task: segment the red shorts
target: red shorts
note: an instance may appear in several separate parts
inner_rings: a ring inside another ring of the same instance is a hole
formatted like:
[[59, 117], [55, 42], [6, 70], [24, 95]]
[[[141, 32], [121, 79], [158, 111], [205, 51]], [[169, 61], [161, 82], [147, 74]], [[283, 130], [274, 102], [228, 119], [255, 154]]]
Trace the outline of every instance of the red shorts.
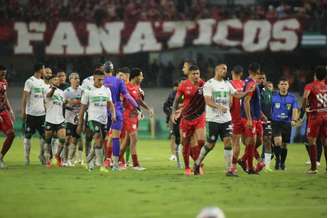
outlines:
[[138, 129], [138, 117], [136, 116], [131, 117], [129, 112], [127, 110], [125, 114], [124, 112], [123, 125], [123, 129], [124, 129], [126, 133], [132, 133], [137, 131]]
[[244, 128], [243, 135], [246, 137], [255, 137], [255, 136], [259, 137], [263, 137], [263, 130], [262, 121], [260, 120], [252, 120], [253, 125], [250, 129], [250, 127], [247, 127], [247, 119], [242, 118], [241, 122], [243, 123], [243, 130]]
[[203, 114], [203, 115], [193, 120], [187, 120], [183, 118], [181, 119], [180, 124], [180, 128], [182, 132], [183, 135], [181, 136], [186, 137], [188, 137], [193, 135], [196, 129], [204, 129], [206, 125], [205, 114]]
[[307, 131], [307, 137], [315, 138], [319, 138], [319, 136], [326, 138], [327, 138], [327, 114], [325, 113], [319, 113], [315, 114], [310, 114], [308, 118]]
[[4, 132], [2, 133], [7, 133], [8, 131], [13, 129], [13, 124], [11, 119], [10, 112], [5, 110], [5, 111], [0, 112], [0, 117], [1, 117], [3, 121], [4, 122], [0, 123], [0, 131]]
[[244, 131], [244, 125], [241, 120], [237, 120], [239, 121], [232, 121], [232, 131], [233, 135], [242, 135]]

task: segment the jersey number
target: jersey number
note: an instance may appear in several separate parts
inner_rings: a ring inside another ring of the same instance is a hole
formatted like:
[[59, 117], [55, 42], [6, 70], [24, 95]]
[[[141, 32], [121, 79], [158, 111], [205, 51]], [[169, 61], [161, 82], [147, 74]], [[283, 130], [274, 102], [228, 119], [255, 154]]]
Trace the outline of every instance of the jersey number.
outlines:
[[321, 105], [323, 105], [326, 109], [327, 105], [327, 94], [325, 94], [327, 93], [323, 94], [320, 93], [316, 95], [317, 100], [319, 101]]

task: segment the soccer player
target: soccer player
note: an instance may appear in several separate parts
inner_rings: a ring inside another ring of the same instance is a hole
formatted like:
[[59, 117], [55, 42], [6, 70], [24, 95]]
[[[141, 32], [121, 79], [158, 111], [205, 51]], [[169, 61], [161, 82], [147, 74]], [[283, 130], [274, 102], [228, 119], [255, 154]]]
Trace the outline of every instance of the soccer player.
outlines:
[[96, 159], [100, 167], [100, 171], [104, 172], [108, 172], [107, 168], [102, 167], [103, 155], [103, 144], [106, 134], [107, 130], [108, 114], [108, 109], [111, 114], [112, 121], [116, 122], [116, 114], [114, 106], [110, 89], [106, 88], [103, 84], [105, 76], [104, 72], [100, 69], [96, 69], [93, 75], [94, 83], [94, 88], [88, 91], [83, 92], [81, 102], [81, 108], [79, 114], [79, 121], [78, 126], [76, 131], [78, 135], [81, 133], [84, 119], [84, 115], [87, 107], [88, 107], [88, 113], [87, 122], [90, 129], [92, 133], [94, 144], [92, 148], [87, 157], [88, 169], [91, 172], [94, 168], [94, 156]]
[[260, 92], [259, 88], [256, 83], [256, 77], [260, 72], [260, 64], [254, 63], [249, 65], [248, 71], [250, 76], [245, 80], [244, 91], [254, 90], [246, 95], [242, 100], [241, 115], [244, 129], [243, 133], [245, 146], [246, 146], [245, 151], [245, 160], [238, 162], [244, 170], [248, 167], [247, 172], [250, 174], [258, 174], [260, 168], [254, 170], [253, 161], [255, 155], [256, 149], [257, 136], [262, 136], [263, 132], [261, 120], [262, 117], [260, 99]]
[[281, 78], [279, 81], [278, 87], [279, 91], [275, 92], [272, 97], [272, 134], [274, 141], [274, 145], [273, 149], [276, 157], [275, 169], [278, 170], [280, 169], [283, 170], [286, 168], [285, 163], [287, 156], [287, 145], [290, 141], [291, 129], [293, 125], [294, 127], [298, 118], [298, 112], [299, 106], [296, 97], [292, 94], [288, 92], [289, 84], [287, 79]]
[[[131, 154], [133, 163], [133, 169], [141, 171], [146, 169], [141, 167], [137, 156], [137, 152], [136, 148], [138, 139], [137, 138], [138, 122], [139, 118], [139, 112], [133, 105], [129, 103], [125, 108], [124, 113], [124, 128], [127, 133], [129, 137], [130, 141]], [[153, 116], [153, 111], [145, 102], [142, 98], [142, 94], [140, 91], [140, 85], [144, 78], [143, 75], [142, 70], [138, 68], [132, 68], [131, 71], [129, 84], [127, 85], [127, 89], [130, 94], [138, 104], [148, 111], [150, 116]], [[123, 151], [127, 145], [124, 145]], [[122, 158], [123, 153], [121, 153]]]
[[[232, 146], [233, 150], [232, 163], [232, 167], [233, 173], [237, 173], [235, 171], [238, 160], [238, 159], [240, 152], [240, 145], [241, 137], [243, 133], [243, 125], [241, 121], [241, 106], [240, 102], [241, 102], [240, 98], [234, 97], [232, 99], [232, 103], [230, 109], [230, 111], [232, 119]], [[232, 74], [232, 81], [230, 81], [233, 88], [237, 90], [238, 92], [242, 92], [243, 90], [244, 85], [244, 81], [241, 79], [243, 74], [243, 68], [238, 65], [233, 67]]]
[[60, 156], [65, 144], [66, 134], [65, 123], [65, 119], [63, 115], [63, 108], [65, 103], [65, 99], [64, 92], [59, 88], [59, 79], [57, 76], [53, 76], [50, 80], [51, 87], [46, 91], [46, 101], [45, 134], [45, 145], [44, 150], [45, 154], [44, 155], [46, 159], [47, 165], [50, 169], [51, 165], [50, 157], [51, 159], [51, 141], [53, 136], [56, 135], [59, 141], [56, 153], [55, 158], [57, 162], [57, 166], [60, 167], [62, 166], [62, 160]]
[[203, 90], [206, 104], [206, 111], [207, 133], [208, 131], [207, 139], [207, 143], [202, 148], [199, 156], [194, 165], [194, 174], [199, 175], [200, 164], [204, 159], [209, 152], [213, 149], [217, 140], [219, 136], [223, 142], [224, 146], [224, 150], [225, 170], [227, 176], [236, 176], [236, 170], [231, 168], [232, 156], [232, 138], [231, 140], [232, 130], [231, 117], [230, 110], [231, 96], [234, 96], [238, 98], [245, 96], [245, 93], [239, 92], [227, 81], [225, 79], [227, 72], [227, 64], [218, 64], [215, 69], [215, 76], [211, 79], [205, 83]]
[[5, 135], [5, 140], [2, 146], [2, 148], [0, 154], [0, 169], [5, 168], [6, 168], [6, 166], [4, 162], [4, 158], [11, 146], [15, 137], [15, 132], [13, 126], [13, 124], [15, 120], [15, 116], [8, 98], [7, 95], [8, 84], [6, 80], [6, 75], [7, 71], [5, 67], [2, 65], [0, 65], [0, 131], [2, 131]]
[[[68, 149], [68, 160], [67, 162], [68, 166], [73, 166], [73, 158], [75, 154], [77, 142], [80, 140], [80, 136], [76, 132], [78, 121], [78, 116], [80, 109], [82, 93], [82, 89], [79, 85], [80, 83], [80, 79], [79, 74], [74, 72], [69, 75], [69, 79], [71, 86], [64, 91], [64, 95], [67, 102], [65, 106], [65, 112], [66, 130]], [[78, 151], [77, 157], [77, 161], [82, 162], [82, 157], [83, 147], [79, 146]]]
[[308, 171], [309, 174], [317, 174], [317, 167], [316, 163], [317, 159], [317, 148], [316, 146], [317, 140], [321, 135], [322, 143], [324, 147], [325, 156], [327, 152], [327, 140], [326, 142], [327, 134], [327, 75], [326, 66], [318, 66], [315, 70], [315, 75], [316, 79], [312, 83], [308, 84], [304, 92], [303, 97], [301, 116], [302, 117], [304, 113], [307, 106], [309, 106], [308, 113], [308, 119], [307, 138], [310, 145], [310, 153], [311, 167]]
[[44, 133], [45, 111], [45, 84], [41, 77], [44, 73], [45, 68], [43, 64], [34, 64], [34, 75], [29, 78], [25, 83], [24, 88], [22, 99], [22, 108], [21, 106], [22, 117], [25, 122], [24, 145], [24, 152], [25, 164], [27, 167], [30, 163], [31, 138], [37, 129], [40, 136], [44, 139]]
[[180, 123], [178, 121], [177, 124], [172, 124], [174, 123], [170, 122], [170, 118], [172, 113], [172, 108], [175, 96], [176, 96], [177, 88], [179, 84], [177, 83], [179, 82], [175, 82], [173, 88], [173, 89], [169, 94], [166, 100], [163, 105], [163, 110], [167, 117], [166, 120], [166, 122], [169, 128], [170, 132], [171, 153], [169, 160], [176, 161], [176, 159], [179, 166], [179, 160], [178, 162], [179, 156], [179, 152], [178, 154], [179, 149], [180, 139], [179, 128], [178, 124]]
[[65, 90], [70, 87], [69, 83], [66, 82], [67, 77], [65, 71], [63, 70], [59, 70], [56, 74], [59, 80], [59, 86], [58, 88], [64, 91]]
[[[183, 108], [181, 114], [181, 118], [180, 125], [183, 148], [183, 155], [185, 166], [185, 175], [190, 177], [191, 171], [189, 163], [190, 154], [195, 162], [198, 158], [201, 147], [205, 144], [205, 135], [204, 131], [205, 125], [205, 102], [203, 96], [202, 88], [204, 84], [204, 81], [200, 79], [200, 73], [199, 69], [196, 65], [192, 65], [189, 69], [188, 79], [181, 82], [177, 90], [177, 93], [173, 104], [173, 108], [172, 115], [171, 119], [173, 123], [176, 123], [176, 112], [178, 104], [179, 99], [183, 96]], [[196, 137], [197, 141], [191, 149], [191, 147], [193, 134]]]
[[119, 169], [120, 142], [120, 135], [123, 125], [123, 107], [121, 97], [122, 96], [128, 100], [132, 104], [134, 108], [138, 108], [138, 105], [134, 99], [130, 95], [127, 91], [124, 81], [120, 79], [113, 75], [114, 67], [112, 62], [108, 61], [103, 65], [103, 69], [105, 73], [104, 86], [110, 89], [112, 96], [112, 101], [115, 106], [116, 114], [116, 120], [108, 123], [108, 127], [110, 127], [112, 132], [112, 144], [113, 164], [112, 171], [118, 171]]

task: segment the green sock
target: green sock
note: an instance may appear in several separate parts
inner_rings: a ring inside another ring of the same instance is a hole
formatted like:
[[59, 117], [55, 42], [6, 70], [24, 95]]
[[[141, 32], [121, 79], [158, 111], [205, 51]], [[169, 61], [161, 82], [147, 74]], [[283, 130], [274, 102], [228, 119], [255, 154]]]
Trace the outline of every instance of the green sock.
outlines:
[[125, 158], [126, 162], [129, 162], [130, 156], [130, 146], [128, 146], [125, 153]]

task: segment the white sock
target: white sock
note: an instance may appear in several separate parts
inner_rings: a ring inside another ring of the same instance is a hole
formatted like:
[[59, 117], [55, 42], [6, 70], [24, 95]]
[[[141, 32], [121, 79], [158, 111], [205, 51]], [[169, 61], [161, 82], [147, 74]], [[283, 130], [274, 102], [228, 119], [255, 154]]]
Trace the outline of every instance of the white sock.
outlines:
[[82, 157], [83, 151], [79, 150], [78, 149], [77, 158], [75, 158], [79, 161], [82, 161]]
[[68, 146], [68, 160], [72, 161], [75, 153], [76, 147], [76, 145], [74, 144], [72, 144]]
[[266, 168], [269, 168], [270, 167], [271, 159], [271, 153], [265, 153], [264, 156], [265, 154], [265, 158], [264, 159]]
[[57, 152], [58, 146], [58, 142], [56, 138], [52, 138], [51, 143], [52, 153], [54, 156]]
[[231, 149], [229, 150], [224, 149], [224, 156], [225, 166], [225, 170], [229, 170], [231, 166], [232, 160], [232, 151]]
[[31, 140], [26, 138], [25, 137], [23, 141], [24, 147], [24, 155], [25, 159], [29, 159], [31, 146]]
[[44, 153], [43, 154], [46, 160], [46, 161], [50, 160], [50, 155], [51, 157], [50, 152], [50, 146], [46, 143], [43, 144], [43, 149]]
[[112, 156], [113, 162], [113, 166], [117, 168], [119, 167], [119, 157], [117, 156]]
[[40, 138], [40, 156], [43, 156], [44, 152], [44, 148], [45, 140], [42, 138]]
[[95, 151], [96, 160], [96, 164], [97, 166], [101, 166], [103, 161], [103, 149], [101, 148], [96, 148]]

